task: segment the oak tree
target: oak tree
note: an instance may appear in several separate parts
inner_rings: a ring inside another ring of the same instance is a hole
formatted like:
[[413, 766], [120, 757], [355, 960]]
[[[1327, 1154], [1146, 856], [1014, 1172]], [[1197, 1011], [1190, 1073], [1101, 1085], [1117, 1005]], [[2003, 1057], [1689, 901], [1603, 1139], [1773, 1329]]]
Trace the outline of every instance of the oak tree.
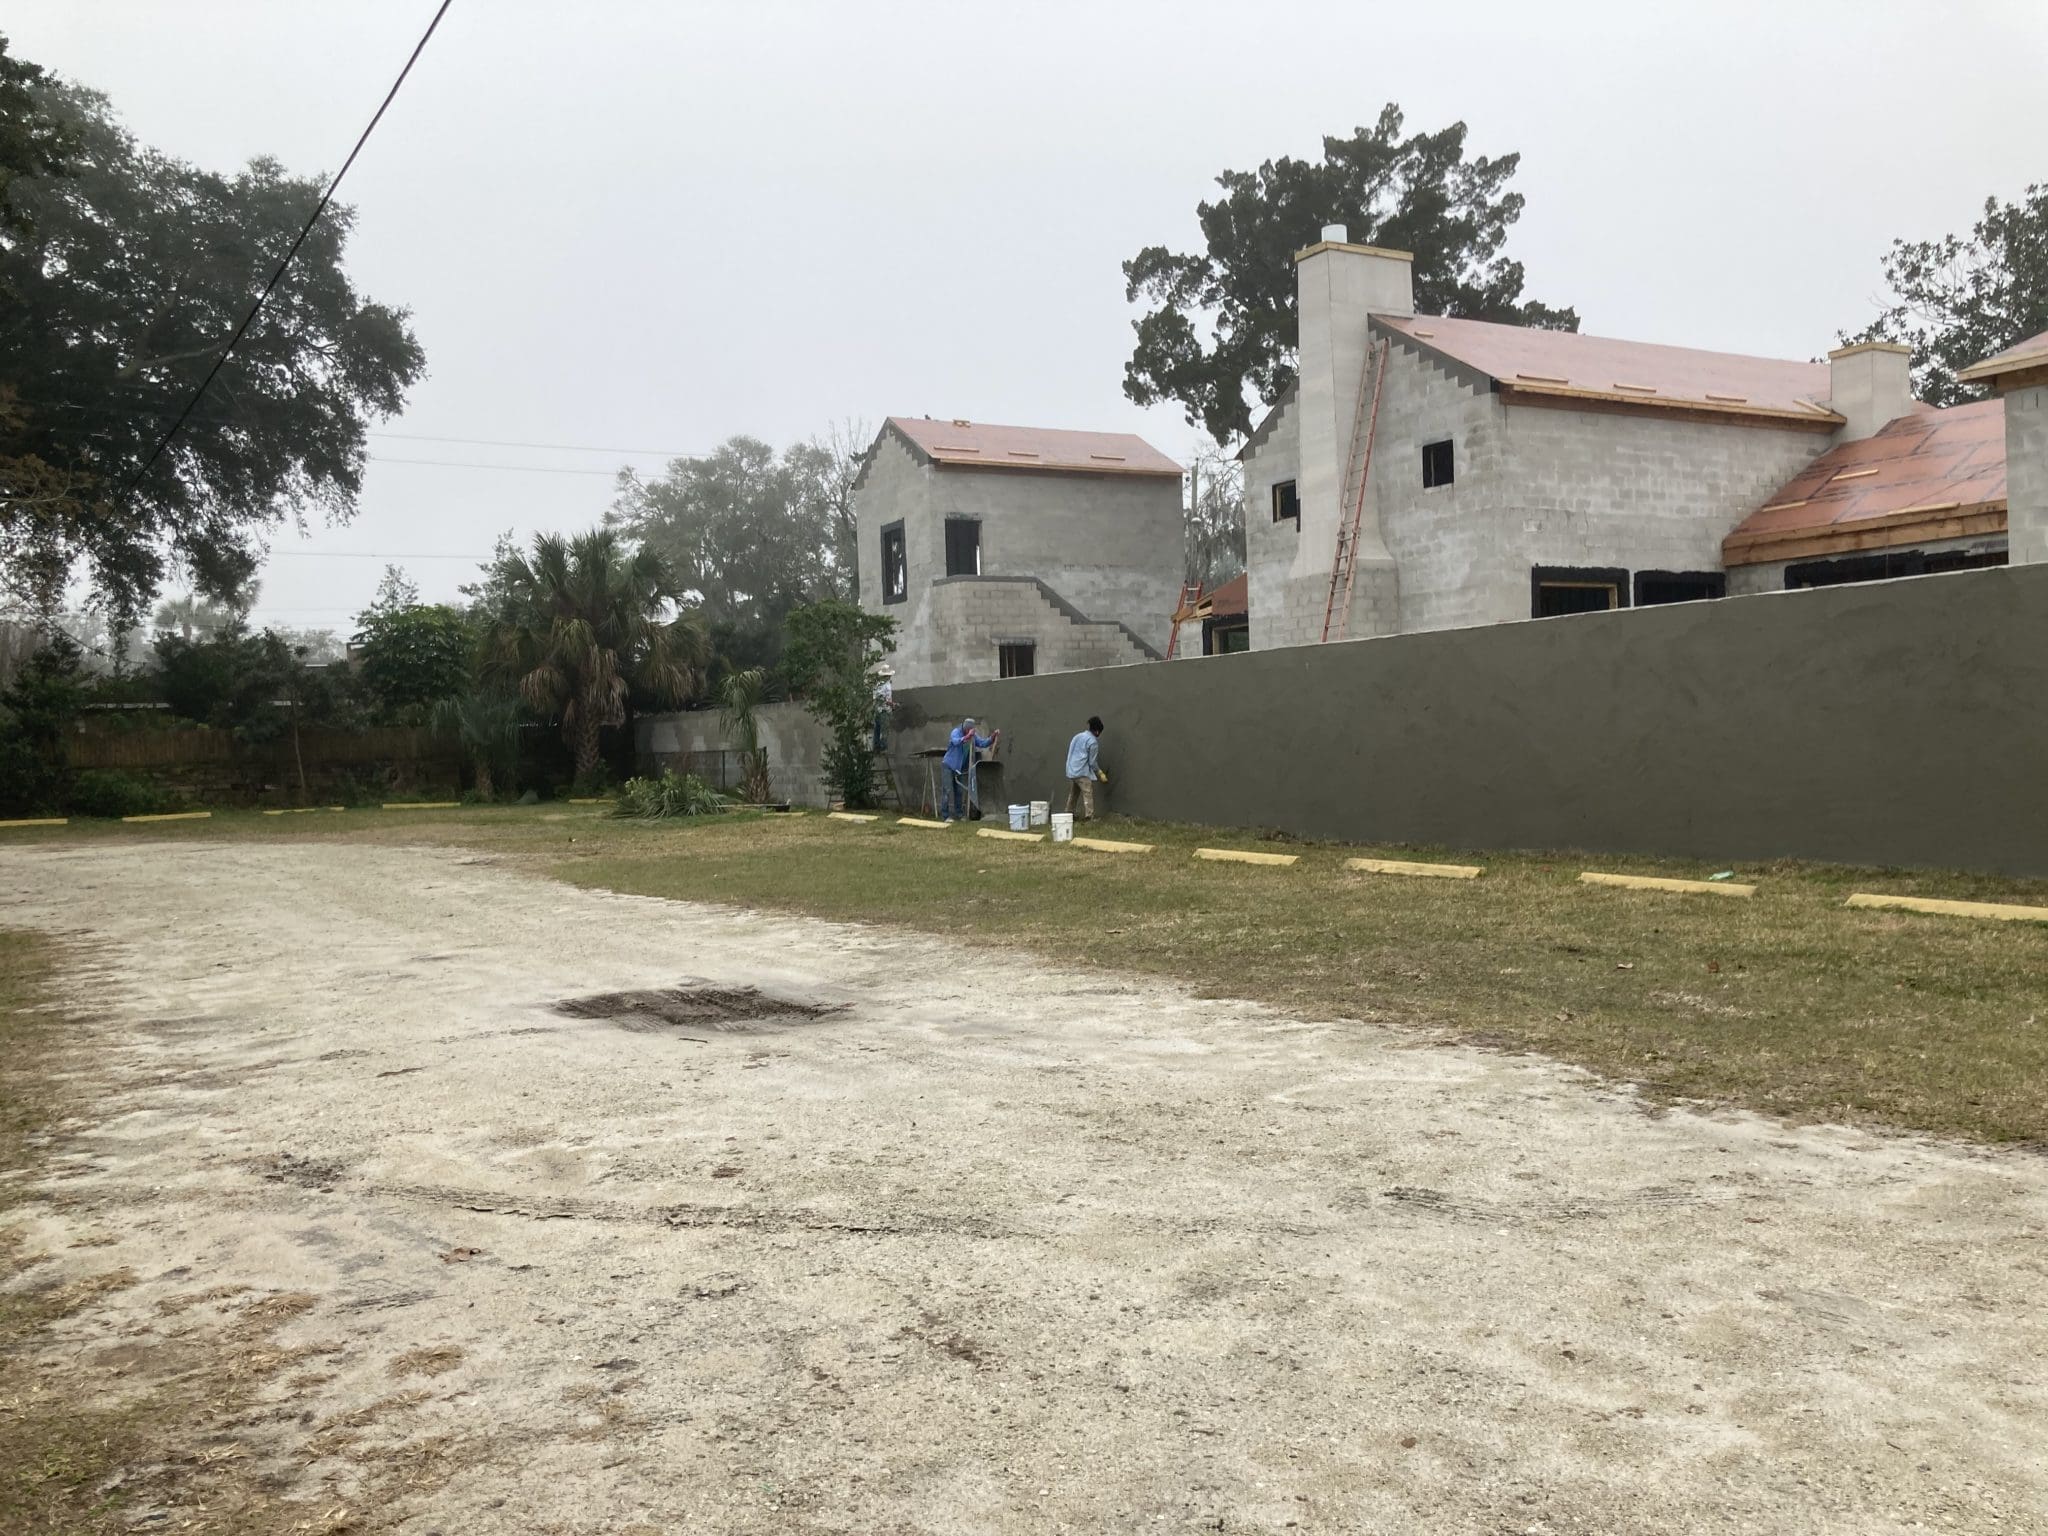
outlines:
[[1150, 246], [1123, 264], [1128, 301], [1153, 306], [1134, 326], [1138, 340], [1125, 372], [1124, 393], [1140, 406], [1172, 401], [1221, 445], [1250, 434], [1257, 410], [1276, 401], [1293, 381], [1299, 332], [1293, 257], [1331, 223], [1346, 225], [1350, 241], [1413, 252], [1414, 297], [1419, 312], [1576, 331], [1578, 314], [1525, 298], [1523, 265], [1502, 254], [1508, 231], [1523, 211], [1523, 196], [1506, 188], [1518, 167], [1519, 155], [1467, 158], [1465, 123], [1403, 137], [1403, 112], [1389, 103], [1372, 127], [1360, 127], [1348, 138], [1325, 136], [1321, 160], [1269, 159], [1252, 172], [1225, 170], [1217, 179], [1224, 196], [1196, 208], [1205, 248], [1194, 254]]

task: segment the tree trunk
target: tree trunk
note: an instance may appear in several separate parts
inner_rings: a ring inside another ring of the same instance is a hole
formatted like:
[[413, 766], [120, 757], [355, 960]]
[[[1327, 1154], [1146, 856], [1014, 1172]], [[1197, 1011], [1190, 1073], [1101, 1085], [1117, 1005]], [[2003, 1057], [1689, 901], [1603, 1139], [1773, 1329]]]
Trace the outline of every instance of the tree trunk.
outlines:
[[479, 758], [475, 768], [475, 790], [479, 798], [487, 802], [494, 798], [492, 769], [488, 760]]
[[594, 778], [600, 766], [600, 726], [593, 712], [588, 712], [580, 719], [570, 738], [577, 781], [587, 781]]
[[303, 806], [308, 800], [307, 783], [300, 742], [297, 695], [295, 690], [290, 696], [290, 722], [293, 751], [298, 781], [300, 802]]

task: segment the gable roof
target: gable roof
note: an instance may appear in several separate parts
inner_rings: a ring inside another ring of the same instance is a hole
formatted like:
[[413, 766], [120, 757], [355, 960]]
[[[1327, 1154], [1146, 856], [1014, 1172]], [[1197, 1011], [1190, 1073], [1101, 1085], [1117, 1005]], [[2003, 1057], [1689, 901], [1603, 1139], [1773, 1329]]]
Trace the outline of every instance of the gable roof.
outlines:
[[1085, 432], [1010, 426], [954, 420], [892, 416], [886, 419], [885, 430], [894, 430], [923, 461], [949, 468], [1010, 469], [1181, 477], [1182, 467], [1133, 434]]
[[1843, 444], [1816, 458], [1728, 536], [1723, 547], [1725, 563], [1732, 565], [1998, 531], [2004, 528], [2007, 488], [2003, 405], [1995, 399], [1937, 410], [1919, 410], [1897, 418], [1869, 438]]
[[2048, 331], [2044, 331], [1960, 371], [1956, 377], [1963, 382], [1980, 382], [1994, 379], [2004, 375], [2041, 369], [2048, 370]]
[[1374, 314], [1371, 322], [1420, 348], [1488, 376], [1511, 402], [1517, 396], [1547, 401], [1598, 400], [1654, 410], [1667, 409], [1831, 430], [1844, 420], [1824, 404], [1832, 389], [1829, 364], [1770, 359], [1458, 318]]

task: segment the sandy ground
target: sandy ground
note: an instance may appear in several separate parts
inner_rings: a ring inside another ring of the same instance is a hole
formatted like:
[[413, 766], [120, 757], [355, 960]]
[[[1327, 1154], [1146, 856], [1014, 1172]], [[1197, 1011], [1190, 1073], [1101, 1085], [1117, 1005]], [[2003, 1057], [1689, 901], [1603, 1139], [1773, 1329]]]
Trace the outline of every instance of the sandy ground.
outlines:
[[[146, 1377], [149, 1342], [281, 1296], [276, 1344], [321, 1351], [270, 1379], [236, 1446], [314, 1511], [361, 1499], [376, 1466], [455, 1445], [441, 1472], [379, 1511], [409, 1532], [1231, 1532], [1525, 1533], [2035, 1531], [2048, 1527], [2047, 1169], [2039, 1159], [1732, 1115], [1656, 1115], [1552, 1063], [1430, 1044], [1374, 1024], [1317, 1022], [902, 934], [575, 891], [463, 853], [363, 846], [174, 845], [0, 852], [0, 923], [73, 935], [86, 961], [67, 980], [97, 1039], [96, 1113], [53, 1146], [52, 1202], [21, 1217], [64, 1276], [132, 1265], [141, 1281], [70, 1325], [49, 1367]], [[704, 982], [844, 1008], [740, 1029], [637, 1029], [553, 1011], [565, 998]]]

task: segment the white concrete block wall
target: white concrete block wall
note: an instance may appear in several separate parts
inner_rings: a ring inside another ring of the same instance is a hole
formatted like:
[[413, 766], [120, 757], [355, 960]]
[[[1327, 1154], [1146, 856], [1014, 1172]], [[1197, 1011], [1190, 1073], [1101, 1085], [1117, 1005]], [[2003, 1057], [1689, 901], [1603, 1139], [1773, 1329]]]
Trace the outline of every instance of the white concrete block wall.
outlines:
[[1288, 594], [1289, 575], [1296, 559], [1300, 534], [1298, 521], [1272, 521], [1272, 494], [1274, 485], [1299, 479], [1299, 419], [1293, 392], [1283, 398], [1258, 445], [1242, 457], [1248, 585], [1247, 594], [1252, 649], [1266, 649], [1295, 642], [1287, 638], [1287, 618], [1295, 606]]
[[[1502, 617], [1527, 617], [1528, 562], [1504, 535], [1500, 506], [1517, 468], [1509, 460], [1507, 411], [1490, 386], [1422, 351], [1397, 343], [1390, 356], [1376, 433], [1368, 491], [1387, 547], [1399, 570], [1398, 630], [1406, 632], [1493, 622]], [[1452, 442], [1453, 479], [1450, 485], [1424, 489], [1422, 447], [1447, 439]], [[1518, 579], [1524, 596], [1520, 613], [1501, 613], [1502, 593]]]
[[[913, 687], [946, 680], [935, 667], [931, 650], [928, 610], [932, 578], [944, 573], [943, 531], [933, 537], [928, 470], [892, 432], [884, 432], [879, 439], [856, 496], [860, 604], [865, 610], [895, 619], [898, 627], [893, 661], [897, 687]], [[908, 578], [906, 600], [895, 604], [882, 601], [881, 529], [899, 520], [904, 522]]]
[[2048, 383], [2009, 391], [2004, 397], [2007, 465], [2009, 550], [2011, 564], [2048, 562]]
[[1489, 599], [1492, 619], [1528, 618], [1530, 566], [1620, 566], [1633, 571], [1713, 571], [1722, 569], [1721, 544], [1729, 532], [1833, 442], [1827, 434], [1669, 419], [1656, 416], [1524, 407], [1505, 409], [1506, 440], [1497, 525], [1502, 543], [1517, 556]]
[[975, 580], [956, 579], [939, 583], [931, 592], [930, 617], [933, 633], [943, 635], [953, 681], [993, 681], [999, 677], [999, 645], [1028, 641], [1035, 646], [1034, 674], [1133, 664], [1149, 660], [1113, 622], [1077, 623], [1053, 605], [1033, 582], [989, 579]]
[[[1183, 569], [1182, 488], [1178, 477], [942, 468], [923, 462], [892, 432], [884, 431], [856, 496], [861, 604], [898, 622], [896, 665], [899, 688], [982, 678], [982, 633], [960, 628], [956, 608], [936, 609], [934, 583], [945, 576], [945, 523], [950, 516], [979, 520], [982, 576], [1036, 577], [1091, 620], [1122, 622], [1163, 654], [1168, 641]], [[882, 528], [900, 520], [904, 524], [908, 577], [906, 601], [882, 602], [880, 546]], [[1043, 610], [1030, 634], [1044, 634], [1042, 655], [1075, 653], [1081, 643], [1062, 632], [1068, 622], [1033, 592], [1031, 601]], [[1116, 646], [1095, 638], [1091, 654], [1143, 657], [1120, 636]], [[995, 676], [992, 649], [985, 676]]]
[[929, 508], [939, 549], [937, 570], [943, 574], [943, 521], [950, 516], [972, 517], [981, 521], [981, 575], [1038, 577], [1091, 619], [1123, 622], [1163, 654], [1180, 592], [1184, 544], [1182, 483], [1177, 477], [1100, 475], [1016, 470], [984, 471], [929, 469]]

